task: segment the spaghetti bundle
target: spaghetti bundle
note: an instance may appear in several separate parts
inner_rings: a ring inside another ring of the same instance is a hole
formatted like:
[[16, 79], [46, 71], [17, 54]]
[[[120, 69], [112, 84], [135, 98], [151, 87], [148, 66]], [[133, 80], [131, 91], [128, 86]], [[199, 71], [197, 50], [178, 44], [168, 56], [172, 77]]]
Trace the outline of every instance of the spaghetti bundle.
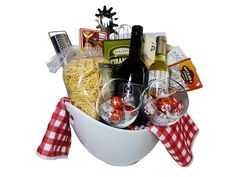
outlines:
[[96, 102], [100, 91], [103, 85], [103, 80], [99, 70], [98, 63], [104, 63], [104, 59], [101, 57], [91, 57], [87, 58], [81, 58], [75, 59], [69, 62], [64, 68], [63, 72], [63, 76], [64, 82], [68, 92], [68, 96], [74, 101], [74, 105], [93, 118], [97, 119], [96, 110]]

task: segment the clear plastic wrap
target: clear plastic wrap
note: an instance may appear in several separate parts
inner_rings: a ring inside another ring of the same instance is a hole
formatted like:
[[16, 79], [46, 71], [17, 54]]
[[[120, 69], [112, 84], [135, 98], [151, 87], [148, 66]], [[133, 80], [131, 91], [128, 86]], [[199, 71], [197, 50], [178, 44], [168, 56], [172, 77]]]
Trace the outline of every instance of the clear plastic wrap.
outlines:
[[84, 50], [79, 48], [78, 46], [71, 46], [65, 49], [61, 52], [57, 54], [50, 58], [50, 60], [46, 63], [48, 68], [50, 72], [55, 73], [57, 72], [60, 67], [64, 67], [69, 61], [79, 56], [83, 56]]
[[[82, 50], [77, 47], [76, 55], [68, 60], [63, 69], [63, 77], [66, 89], [67, 89], [68, 95], [74, 102], [74, 105], [93, 118], [98, 119], [96, 111], [96, 102], [99, 94], [104, 83], [104, 79], [101, 72], [99, 68], [99, 63], [107, 63], [107, 61], [101, 56], [101, 52], [94, 50]], [[73, 48], [71, 52], [74, 52], [75, 48]]]

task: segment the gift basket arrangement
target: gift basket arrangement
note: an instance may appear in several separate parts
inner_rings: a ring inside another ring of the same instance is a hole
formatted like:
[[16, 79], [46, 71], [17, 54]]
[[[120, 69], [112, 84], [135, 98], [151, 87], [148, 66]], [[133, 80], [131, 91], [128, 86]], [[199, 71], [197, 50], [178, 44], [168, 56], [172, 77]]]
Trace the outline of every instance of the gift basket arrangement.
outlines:
[[38, 156], [48, 159], [54, 159], [68, 156], [71, 143], [71, 124], [78, 138], [91, 154], [109, 164], [122, 166], [134, 164], [147, 155], [160, 140], [174, 160], [183, 167], [189, 165], [192, 159], [191, 145], [199, 129], [187, 113], [189, 102], [187, 91], [199, 89], [202, 85], [191, 59], [187, 57], [180, 48], [168, 44], [166, 33], [145, 33], [142, 26], [138, 25], [129, 26], [125, 24], [119, 25], [114, 23], [118, 18], [114, 17], [116, 13], [111, 6], [108, 10], [105, 5], [102, 10], [98, 9], [96, 16], [99, 30], [80, 28], [79, 32], [80, 40], [80, 45], [72, 45], [66, 31], [54, 31], [48, 33], [57, 55], [51, 58], [47, 64], [49, 71], [54, 73], [63, 66], [63, 78], [68, 96], [60, 99], [52, 116], [42, 141], [37, 150]]

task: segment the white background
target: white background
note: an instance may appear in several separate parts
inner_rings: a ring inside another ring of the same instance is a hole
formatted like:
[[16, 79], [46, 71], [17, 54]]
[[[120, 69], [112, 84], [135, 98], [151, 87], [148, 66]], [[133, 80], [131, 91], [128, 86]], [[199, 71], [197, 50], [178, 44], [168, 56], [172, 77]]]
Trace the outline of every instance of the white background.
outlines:
[[[193, 1], [185, 0], [167, 0], [163, 1], [155, 0], [134, 1], [122, 0], [117, 1], [93, 0], [80, 1], [76, 0], [54, 0], [48, 1], [14, 0], [0, 1], [0, 67], [0, 79], [1, 83], [0, 90], [0, 164], [0, 176], [74, 176], [124, 176], [173, 176], [177, 177], [198, 176], [235, 176], [236, 140], [235, 126], [236, 120], [235, 111], [235, 63], [235, 48], [236, 34], [235, 19], [236, 13], [234, 1], [226, 0], [221, 1], [217, 0], [208, 1], [204, 0]], [[162, 144], [158, 143], [154, 150], [138, 163], [127, 167], [116, 167], [108, 165], [92, 156], [80, 143], [73, 132], [72, 145], [68, 159], [50, 161], [44, 160], [36, 156], [35, 152], [44, 134], [52, 113], [59, 98], [66, 95], [60, 69], [57, 74], [49, 73], [45, 63], [49, 58], [55, 54], [47, 33], [49, 31], [62, 29], [67, 31], [73, 44], [78, 44], [78, 29], [82, 27], [93, 28], [97, 25], [95, 21], [95, 12], [104, 5], [112, 6], [117, 13], [119, 19], [116, 23], [122, 24], [126, 23], [131, 25], [138, 24], [143, 26], [145, 32], [166, 32], [170, 45], [180, 45], [186, 54], [192, 58], [204, 86], [203, 88], [189, 93], [190, 101], [189, 113], [198, 126], [200, 131], [193, 146], [194, 159], [191, 166], [183, 168], [176, 163], [169, 155]]]

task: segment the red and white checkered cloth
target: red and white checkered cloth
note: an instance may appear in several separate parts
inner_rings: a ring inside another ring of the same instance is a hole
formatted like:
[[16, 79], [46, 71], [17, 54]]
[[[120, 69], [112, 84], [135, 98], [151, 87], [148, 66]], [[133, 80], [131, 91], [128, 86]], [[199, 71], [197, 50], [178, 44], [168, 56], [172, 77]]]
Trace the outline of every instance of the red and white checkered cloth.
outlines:
[[40, 145], [38, 146], [37, 153], [40, 157], [48, 159], [67, 158], [71, 144], [71, 131], [69, 121], [70, 114], [66, 111], [65, 102], [69, 102], [72, 103], [71, 99], [65, 98], [61, 98], [58, 104], [57, 105], [55, 110], [48, 125], [47, 130], [44, 136]]
[[[196, 125], [187, 113], [180, 121], [168, 127], [154, 126], [156, 125], [149, 125], [147, 128], [159, 138], [175, 161], [182, 166], [187, 166], [191, 162], [192, 158], [191, 145], [192, 147], [193, 140], [197, 133], [198, 129]], [[73, 119], [67, 111], [66, 112], [65, 102], [73, 102], [67, 98], [61, 98], [54, 112], [48, 125], [47, 130], [44, 136], [42, 141], [37, 150], [37, 153], [40, 157], [48, 159], [55, 159], [68, 156], [69, 151], [71, 143], [71, 132], [69, 122], [69, 118]]]
[[178, 122], [170, 126], [166, 127], [153, 125], [149, 125], [147, 128], [157, 136], [166, 148], [169, 153], [176, 162], [182, 166], [186, 166], [190, 164], [191, 161], [193, 156], [191, 150], [194, 138], [196, 137], [198, 130], [198, 128], [188, 114], [185, 114]]

